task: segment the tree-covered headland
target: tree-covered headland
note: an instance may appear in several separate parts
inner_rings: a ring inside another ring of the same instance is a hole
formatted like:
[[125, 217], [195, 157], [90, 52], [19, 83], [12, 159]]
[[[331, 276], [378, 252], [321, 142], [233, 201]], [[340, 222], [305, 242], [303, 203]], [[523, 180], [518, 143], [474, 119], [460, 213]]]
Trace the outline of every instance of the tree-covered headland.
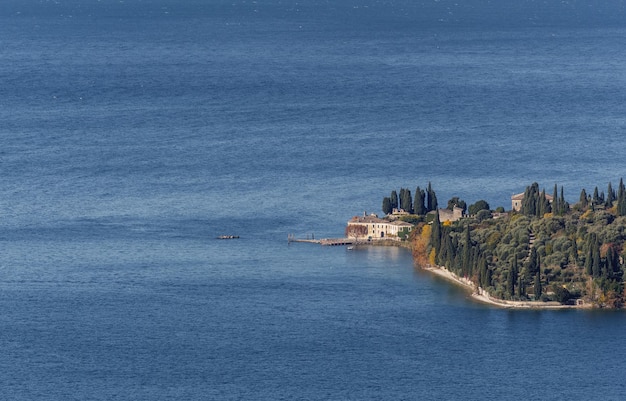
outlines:
[[[415, 199], [412, 203], [411, 215], [403, 217], [417, 224], [410, 237], [416, 264], [422, 266], [443, 266], [460, 277], [465, 277], [493, 297], [505, 300], [530, 301], [557, 301], [564, 304], [580, 301], [599, 307], [622, 308], [625, 304], [624, 272], [626, 268], [626, 189], [622, 179], [615, 190], [609, 182], [606, 192], [595, 188], [592, 194], [583, 189], [577, 203], [570, 205], [564, 198], [563, 189], [556, 186], [550, 196], [536, 182], [527, 187], [519, 210], [495, 214], [484, 200], [469, 206], [469, 215], [456, 221], [440, 221], [438, 213], [428, 213], [437, 209], [424, 198], [437, 199], [429, 183], [428, 193], [417, 190]], [[456, 197], [448, 202], [448, 208], [466, 204]], [[397, 206], [409, 204], [398, 196]]]

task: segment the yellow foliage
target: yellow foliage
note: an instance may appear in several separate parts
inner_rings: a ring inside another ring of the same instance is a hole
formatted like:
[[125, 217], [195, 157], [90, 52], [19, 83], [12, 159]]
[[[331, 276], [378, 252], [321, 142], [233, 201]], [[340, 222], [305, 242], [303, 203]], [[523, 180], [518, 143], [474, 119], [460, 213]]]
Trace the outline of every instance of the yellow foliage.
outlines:
[[432, 226], [430, 225], [425, 225], [422, 229], [421, 236], [423, 239], [430, 240], [432, 230]]
[[414, 259], [418, 265], [424, 266], [429, 264], [429, 260], [428, 249], [430, 245], [430, 238], [432, 229], [430, 225], [425, 225], [421, 227], [421, 231], [417, 237], [416, 235], [413, 245], [413, 251]]
[[443, 222], [442, 225], [442, 226], [447, 227], [452, 225], [450, 224], [452, 224], [450, 220], [447, 220]]
[[592, 213], [591, 209], [588, 210], [580, 216], [580, 220], [585, 220], [589, 218], [589, 217]]
[[544, 218], [551, 218], [553, 217], [553, 213], [545, 213], [543, 217]]
[[434, 248], [432, 248], [430, 253], [429, 256], [429, 261], [430, 265], [435, 266], [436, 252]]

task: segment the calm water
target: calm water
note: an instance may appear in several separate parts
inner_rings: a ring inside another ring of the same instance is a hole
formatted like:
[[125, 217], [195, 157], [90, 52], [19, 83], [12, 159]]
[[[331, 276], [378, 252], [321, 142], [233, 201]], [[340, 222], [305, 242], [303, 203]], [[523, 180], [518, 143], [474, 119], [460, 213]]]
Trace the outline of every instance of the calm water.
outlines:
[[[298, 399], [368, 400], [429, 399], [621, 399], [625, 390], [621, 336], [626, 329], [623, 313], [566, 311], [504, 311], [472, 303], [466, 293], [414, 268], [409, 254], [401, 249], [376, 248], [353, 251], [300, 244], [287, 245], [287, 235], [341, 236], [347, 219], [366, 210], [379, 212], [382, 200], [393, 189], [423, 187], [431, 180], [441, 203], [456, 195], [471, 203], [483, 198], [493, 206], [510, 206], [509, 196], [536, 180], [551, 191], [555, 182], [565, 186], [567, 200], [575, 201], [582, 187], [592, 190], [626, 175], [623, 140], [626, 123], [626, 19], [624, 2], [446, 1], [240, 1], [190, 0], [64, 1], [4, 0], [0, 6], [0, 244], [0, 400]], [[217, 241], [219, 234], [240, 234], [240, 240]]]

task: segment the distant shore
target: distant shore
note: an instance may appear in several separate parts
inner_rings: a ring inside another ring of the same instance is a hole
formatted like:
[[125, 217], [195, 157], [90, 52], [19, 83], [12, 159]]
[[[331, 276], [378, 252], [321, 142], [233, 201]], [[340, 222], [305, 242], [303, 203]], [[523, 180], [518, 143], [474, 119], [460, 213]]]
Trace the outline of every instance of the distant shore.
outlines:
[[515, 309], [590, 309], [593, 307], [589, 304], [575, 305], [564, 305], [557, 302], [527, 301], [513, 301], [503, 300], [491, 297], [488, 292], [476, 287], [477, 286], [468, 279], [460, 277], [444, 267], [438, 266], [427, 266], [421, 268], [447, 280], [463, 287], [471, 291], [471, 298], [479, 302], [502, 308]]

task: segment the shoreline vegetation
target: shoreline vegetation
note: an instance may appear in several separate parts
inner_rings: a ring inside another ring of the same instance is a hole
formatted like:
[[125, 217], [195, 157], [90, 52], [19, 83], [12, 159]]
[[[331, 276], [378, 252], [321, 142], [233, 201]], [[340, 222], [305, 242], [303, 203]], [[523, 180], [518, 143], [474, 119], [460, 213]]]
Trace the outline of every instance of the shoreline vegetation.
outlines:
[[417, 267], [465, 289], [471, 291], [470, 296], [474, 301], [485, 304], [501, 308], [512, 309], [592, 309], [592, 304], [581, 304], [567, 305], [556, 302], [529, 301], [517, 301], [505, 300], [492, 297], [488, 292], [479, 288], [469, 279], [460, 277], [450, 271], [443, 266], [417, 266]]
[[[415, 266], [470, 290], [472, 299], [501, 308], [530, 309], [622, 309], [626, 304], [624, 280], [626, 269], [626, 187], [621, 179], [615, 190], [609, 182], [606, 193], [596, 187], [591, 196], [583, 188], [578, 202], [571, 205], [563, 198], [564, 189], [555, 185], [553, 195], [548, 195], [536, 182], [527, 187], [525, 192], [512, 197], [511, 211], [505, 211], [502, 206], [492, 210], [486, 201], [481, 200], [469, 206], [457, 196], [449, 200], [445, 209], [438, 208], [436, 194], [429, 182], [426, 192], [418, 187], [414, 198], [408, 189], [402, 188], [399, 194], [394, 191], [382, 200], [384, 219], [391, 226], [399, 221], [411, 224], [411, 228], [397, 233], [395, 240], [411, 249]], [[346, 230], [346, 237], [365, 238], [373, 244], [392, 233], [379, 232], [385, 225], [373, 220], [366, 217], [351, 219]]]

